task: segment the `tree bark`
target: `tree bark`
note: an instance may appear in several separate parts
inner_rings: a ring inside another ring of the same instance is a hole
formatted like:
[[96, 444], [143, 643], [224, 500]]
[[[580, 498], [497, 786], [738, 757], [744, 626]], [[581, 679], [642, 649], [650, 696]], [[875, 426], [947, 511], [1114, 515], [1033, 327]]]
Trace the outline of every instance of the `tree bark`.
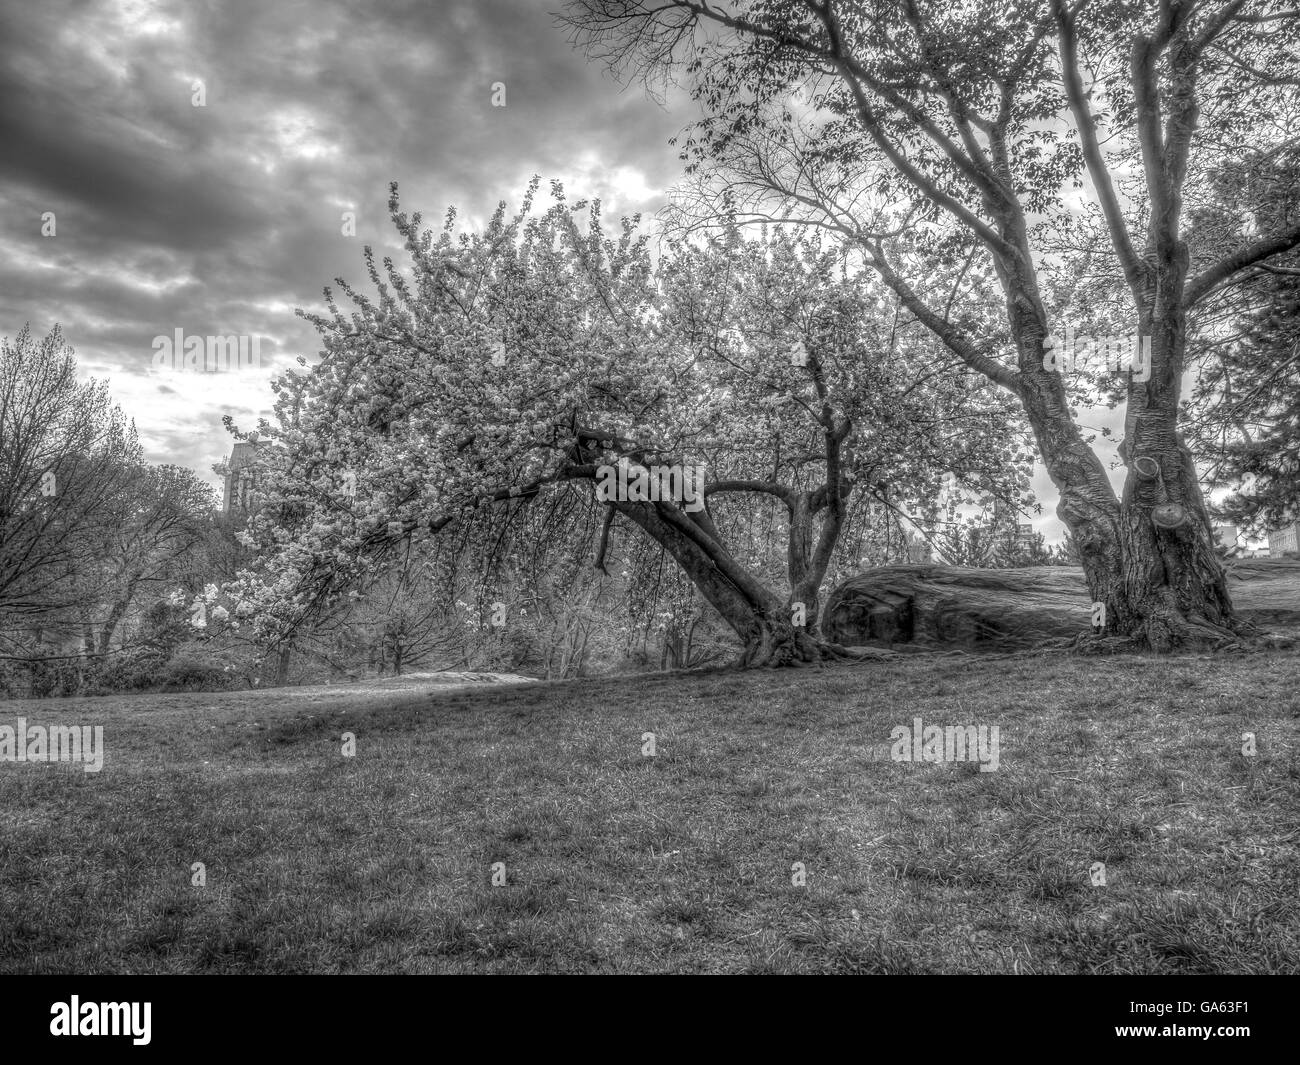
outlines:
[[1182, 311], [1167, 307], [1164, 322], [1149, 313], [1142, 316], [1138, 334], [1152, 336], [1152, 376], [1148, 382], [1131, 381], [1124, 449], [1129, 466], [1121, 499], [1116, 499], [1103, 465], [1083, 442], [1070, 414], [1062, 380], [1054, 371], [1033, 371], [1026, 364], [1036, 353], [1041, 362], [1042, 332], [1026, 322], [1021, 327], [1023, 399], [1044, 463], [1061, 493], [1057, 512], [1075, 539], [1093, 600], [1105, 604], [1104, 633], [1133, 637], [1157, 652], [1230, 643], [1243, 628], [1235, 615], [1222, 566], [1213, 548], [1210, 518], [1201, 493], [1193, 458], [1176, 430], [1183, 340]]

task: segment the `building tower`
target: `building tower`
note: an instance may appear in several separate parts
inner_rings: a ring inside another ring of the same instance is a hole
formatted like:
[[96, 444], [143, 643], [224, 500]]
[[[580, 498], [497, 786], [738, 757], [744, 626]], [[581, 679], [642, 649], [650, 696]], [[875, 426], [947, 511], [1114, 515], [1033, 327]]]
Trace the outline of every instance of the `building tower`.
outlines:
[[254, 506], [258, 479], [257, 450], [260, 445], [256, 440], [235, 442], [232, 453], [224, 468], [225, 475], [222, 508], [223, 516], [250, 510]]

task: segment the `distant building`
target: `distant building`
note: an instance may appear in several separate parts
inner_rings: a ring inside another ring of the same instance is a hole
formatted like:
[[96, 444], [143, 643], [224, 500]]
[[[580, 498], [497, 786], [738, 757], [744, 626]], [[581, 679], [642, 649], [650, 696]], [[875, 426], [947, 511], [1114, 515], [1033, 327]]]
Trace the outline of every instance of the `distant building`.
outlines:
[[227, 516], [233, 513], [250, 511], [255, 504], [259, 473], [257, 461], [257, 450], [263, 445], [255, 440], [235, 442], [232, 453], [223, 470], [225, 476], [222, 506], [222, 514]]
[[1294, 522], [1290, 525], [1274, 530], [1270, 530], [1267, 534], [1271, 557], [1280, 558], [1287, 552], [1300, 552], [1300, 522]]

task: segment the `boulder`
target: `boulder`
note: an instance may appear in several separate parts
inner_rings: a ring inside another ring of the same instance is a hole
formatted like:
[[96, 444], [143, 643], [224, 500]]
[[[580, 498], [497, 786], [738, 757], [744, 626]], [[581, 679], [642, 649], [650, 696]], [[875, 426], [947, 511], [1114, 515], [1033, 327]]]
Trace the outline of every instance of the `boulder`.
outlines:
[[1294, 627], [1300, 624], [1300, 559], [1235, 559], [1226, 564], [1229, 592], [1235, 605], [1242, 614], [1262, 627]]
[[846, 580], [830, 593], [822, 618], [822, 631], [829, 640], [847, 646], [886, 646], [902, 644], [996, 650], [1011, 650], [1035, 646], [1049, 639], [1074, 636], [1090, 629], [1090, 601], [1081, 569], [1070, 567], [1040, 567], [1009, 569], [986, 569], [927, 564], [880, 567]]
[[[830, 593], [822, 617], [822, 633], [831, 641], [848, 647], [910, 645], [998, 651], [1024, 649], [1091, 631], [1091, 601], [1081, 567], [1041, 567], [990, 569], [929, 564], [879, 567], [845, 580]], [[1300, 626], [1300, 561], [1258, 559], [1227, 563], [1229, 588], [1240, 614], [1263, 627]]]

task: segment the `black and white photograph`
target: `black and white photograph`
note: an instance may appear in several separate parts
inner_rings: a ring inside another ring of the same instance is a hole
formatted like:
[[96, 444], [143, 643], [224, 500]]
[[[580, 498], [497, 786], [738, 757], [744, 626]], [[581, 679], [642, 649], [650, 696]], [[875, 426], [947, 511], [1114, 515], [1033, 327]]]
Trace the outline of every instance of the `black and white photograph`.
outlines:
[[[128, 980], [189, 975], [659, 975], [1296, 976], [1300, 954], [1300, 6], [1280, 0], [0, 0], [0, 975], [60, 978], [26, 1024], [51, 1044], [149, 1046], [167, 1011]], [[1253, 1044], [1265, 1021], [1243, 984], [1144, 981], [1106, 1010], [1088, 1039]], [[102, 995], [65, 977], [123, 979]]]

